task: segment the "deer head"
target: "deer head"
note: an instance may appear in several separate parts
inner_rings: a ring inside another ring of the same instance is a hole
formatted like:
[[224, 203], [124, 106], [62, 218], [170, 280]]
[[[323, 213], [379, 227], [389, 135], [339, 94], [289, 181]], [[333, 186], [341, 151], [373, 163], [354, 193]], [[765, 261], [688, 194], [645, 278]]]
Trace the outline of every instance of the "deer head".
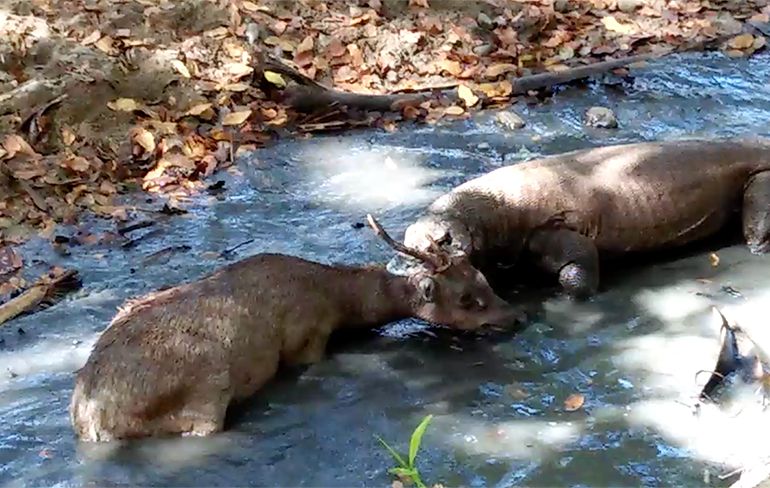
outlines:
[[414, 287], [413, 308], [416, 316], [431, 323], [447, 325], [454, 328], [468, 330], [476, 329], [485, 325], [491, 325], [503, 327], [511, 325], [523, 318], [521, 312], [497, 295], [493, 290], [481, 272], [471, 265], [466, 255], [452, 255], [441, 249], [431, 238], [429, 251], [414, 249], [396, 241], [386, 232], [373, 216], [368, 215], [367, 219], [374, 232], [396, 251], [420, 261], [424, 266], [408, 276], [409, 283]]

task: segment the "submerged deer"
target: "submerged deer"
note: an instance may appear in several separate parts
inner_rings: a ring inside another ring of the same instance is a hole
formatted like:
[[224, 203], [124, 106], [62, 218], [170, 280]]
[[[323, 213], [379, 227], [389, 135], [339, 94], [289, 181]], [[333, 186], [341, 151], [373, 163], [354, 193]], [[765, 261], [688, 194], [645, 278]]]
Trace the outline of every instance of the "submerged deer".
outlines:
[[370, 214], [369, 223], [377, 234], [395, 250], [424, 262], [424, 270], [406, 277], [391, 274], [383, 267], [331, 266], [281, 254], [259, 254], [229, 265], [197, 281], [160, 291], [126, 303], [99, 338], [85, 365], [78, 371], [70, 407], [71, 422], [79, 439], [93, 442], [161, 435], [208, 435], [222, 430], [229, 403], [252, 395], [274, 376], [280, 364], [303, 365], [321, 360], [331, 331], [347, 327], [373, 327], [411, 316], [460, 329], [475, 329], [485, 325], [508, 326], [520, 319], [519, 311], [495, 294], [483, 276], [463, 258], [453, 258], [435, 247], [431, 253], [415, 250], [393, 240]]

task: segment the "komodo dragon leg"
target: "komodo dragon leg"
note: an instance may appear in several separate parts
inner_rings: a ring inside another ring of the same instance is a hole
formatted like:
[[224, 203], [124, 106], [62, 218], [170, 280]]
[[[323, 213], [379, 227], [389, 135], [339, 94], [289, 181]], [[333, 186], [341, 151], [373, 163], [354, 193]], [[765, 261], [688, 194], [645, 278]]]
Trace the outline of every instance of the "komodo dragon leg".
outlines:
[[528, 250], [538, 259], [538, 263], [545, 271], [558, 275], [558, 280], [564, 291], [574, 298], [582, 299], [594, 294], [598, 291], [599, 277], [599, 265], [598, 252], [594, 243], [590, 238], [572, 230], [564, 228], [544, 228], [533, 233], [528, 242]]
[[742, 215], [743, 233], [749, 248], [753, 254], [761, 254], [770, 252], [770, 171], [763, 171], [753, 176], [746, 185], [744, 191]]

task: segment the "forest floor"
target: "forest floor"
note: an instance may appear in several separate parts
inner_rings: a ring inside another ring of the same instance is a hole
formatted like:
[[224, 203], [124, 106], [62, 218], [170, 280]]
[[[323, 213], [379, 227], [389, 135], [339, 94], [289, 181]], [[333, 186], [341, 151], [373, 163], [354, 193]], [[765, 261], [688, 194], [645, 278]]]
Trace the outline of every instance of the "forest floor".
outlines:
[[[8, 247], [37, 234], [53, 240], [58, 224], [77, 224], [86, 213], [116, 220], [117, 224], [135, 219], [138, 210], [119, 205], [117, 197], [134, 189], [162, 195], [168, 212], [186, 196], [207, 186], [211, 174], [232, 164], [238, 155], [279, 138], [358, 126], [372, 126], [394, 131], [402, 120], [432, 123], [444, 117], [462, 118], [484, 107], [503, 107], [528, 94], [516, 82], [531, 74], [564, 72], [591, 63], [646, 53], [660, 56], [673, 50], [720, 49], [730, 56], [744, 57], [764, 48], [770, 22], [768, 0], [484, 0], [300, 0], [6, 0], [0, 10], [0, 162], [0, 278], [22, 264]], [[396, 98], [353, 100], [349, 108], [324, 87], [362, 94], [396, 94]]]

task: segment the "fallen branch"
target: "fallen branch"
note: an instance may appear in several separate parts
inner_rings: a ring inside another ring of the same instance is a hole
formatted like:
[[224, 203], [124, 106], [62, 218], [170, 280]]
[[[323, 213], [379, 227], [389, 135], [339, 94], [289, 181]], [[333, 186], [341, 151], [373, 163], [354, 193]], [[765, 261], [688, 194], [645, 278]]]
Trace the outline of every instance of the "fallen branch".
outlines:
[[583, 66], [579, 66], [556, 72], [551, 72], [543, 73], [510, 79], [513, 88], [512, 95], [522, 95], [534, 90], [551, 88], [557, 85], [563, 84], [587, 78], [632, 64], [660, 57], [660, 54], [643, 54], [594, 63]]
[[55, 268], [47, 274], [43, 276], [33, 285], [20, 295], [12, 299], [0, 306], [0, 326], [23, 313], [28, 312], [39, 305], [46, 300], [52, 300], [62, 295], [67, 292], [80, 288], [81, 284], [77, 271], [73, 270], [66, 270], [59, 268]]
[[[256, 71], [264, 76], [264, 71], [271, 71], [287, 77], [298, 85], [282, 89], [283, 102], [300, 112], [307, 113], [344, 107], [365, 111], [398, 111], [407, 106], [415, 106], [435, 96], [446, 96], [457, 99], [456, 84], [443, 85], [439, 87], [426, 87], [422, 93], [415, 89], [409, 93], [377, 94], [367, 94], [353, 93], [326, 87], [302, 74], [295, 69], [276, 59], [263, 59]], [[668, 53], [661, 54], [642, 54], [575, 67], [557, 72], [542, 73], [510, 79], [513, 88], [512, 95], [521, 95], [533, 90], [552, 88], [554, 86], [590, 77], [632, 64], [659, 57]]]

